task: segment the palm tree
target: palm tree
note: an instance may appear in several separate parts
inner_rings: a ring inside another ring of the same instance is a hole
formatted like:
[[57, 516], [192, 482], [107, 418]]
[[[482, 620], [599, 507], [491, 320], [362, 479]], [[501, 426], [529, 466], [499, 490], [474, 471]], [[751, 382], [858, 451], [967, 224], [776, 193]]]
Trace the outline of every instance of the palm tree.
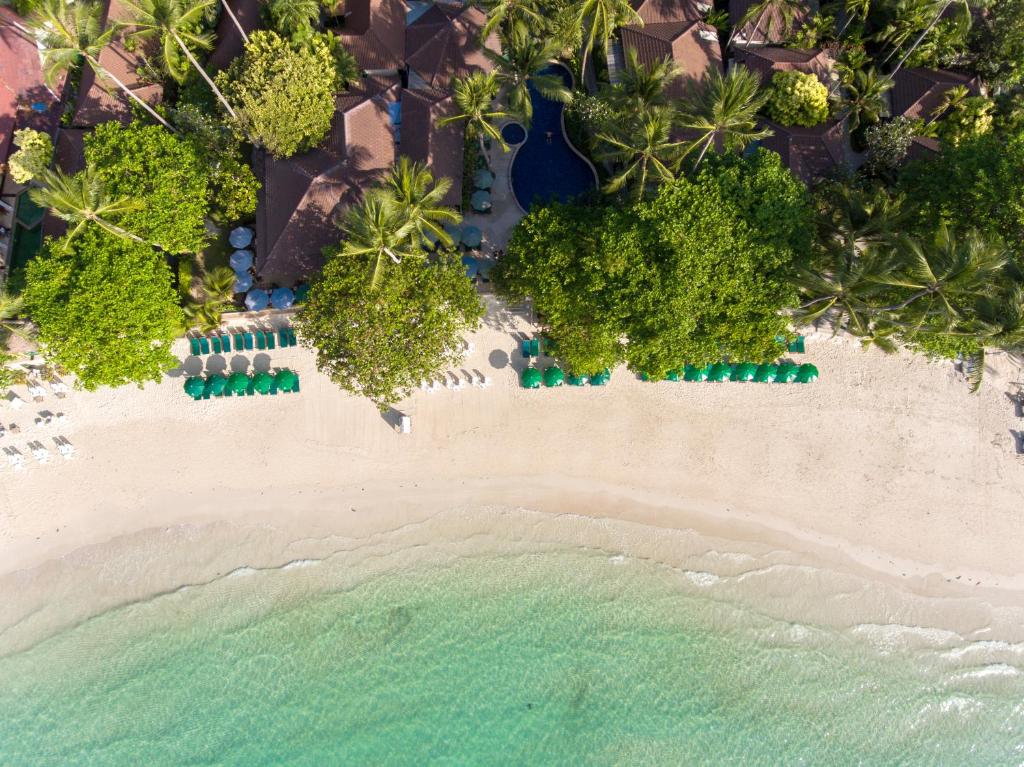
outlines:
[[234, 284], [236, 280], [236, 276], [232, 269], [226, 266], [218, 266], [204, 272], [202, 279], [202, 287], [209, 303], [217, 303], [222, 305], [230, 303], [234, 294]]
[[648, 64], [640, 64], [635, 49], [630, 49], [627, 55], [626, 66], [620, 75], [619, 84], [605, 89], [606, 98], [616, 111], [627, 114], [653, 107], [666, 105], [668, 101], [664, 91], [683, 73], [680, 67], [672, 58], [666, 57], [660, 61]]
[[499, 86], [494, 74], [475, 71], [466, 77], [456, 79], [454, 83], [454, 101], [460, 113], [442, 119], [437, 122], [439, 128], [461, 121], [466, 121], [468, 135], [478, 138], [481, 153], [487, 161], [484, 141], [486, 136], [498, 142], [505, 153], [510, 149], [493, 122], [511, 117], [509, 113], [492, 108], [492, 104], [497, 94]]
[[240, 23], [236, 15], [226, 0], [221, 0], [222, 5], [242, 37], [244, 43], [249, 43], [249, 37], [247, 33]]
[[628, 0], [580, 0], [577, 12], [580, 25], [584, 31], [580, 60], [580, 69], [581, 77], [585, 77], [588, 53], [593, 49], [595, 43], [599, 38], [602, 48], [618, 26], [630, 23], [643, 25], [643, 21]]
[[848, 267], [871, 250], [882, 248], [890, 249], [896, 242], [904, 217], [902, 209], [902, 197], [891, 197], [886, 189], [880, 185], [869, 189], [862, 189], [846, 184], [835, 184], [826, 188], [825, 203], [817, 218], [818, 243], [830, 253], [833, 260], [842, 259]]
[[893, 80], [887, 76], [880, 76], [874, 68], [855, 71], [845, 84], [846, 92], [845, 102], [851, 131], [867, 125], [876, 123], [888, 113], [888, 106], [884, 94], [894, 86]]
[[551, 39], [541, 40], [516, 25], [510, 35], [502, 37], [502, 53], [484, 48], [484, 54], [495, 66], [495, 78], [500, 87], [506, 90], [508, 106], [528, 128], [532, 120], [533, 107], [529, 87], [530, 85], [545, 98], [567, 104], [572, 98], [572, 93], [558, 74], [541, 72], [560, 54], [560, 45]]
[[154, 37], [160, 37], [163, 54], [163, 60], [169, 74], [180, 83], [184, 80], [187, 71], [178, 64], [177, 49], [181, 50], [192, 65], [199, 73], [216, 95], [232, 119], [237, 119], [237, 115], [222, 93], [192, 53], [189, 45], [206, 50], [212, 45], [210, 35], [196, 32], [205, 12], [216, 0], [121, 0], [129, 12], [131, 21], [126, 25], [134, 27], [131, 37], [142, 40]]
[[862, 22], [866, 21], [871, 7], [871, 0], [845, 0], [844, 6], [846, 18], [841, 29], [838, 31], [837, 36], [841, 38], [851, 22], [858, 17]]
[[[923, 40], [939, 22], [946, 11], [955, 1], [959, 1], [963, 2], [967, 13], [971, 13], [967, 0], [945, 0], [945, 2], [940, 1], [937, 5], [936, 12], [928, 24], [921, 32], [897, 64], [892, 73], [893, 76], [899, 71]], [[897, 49], [895, 48], [884, 61], [886, 62], [890, 59]]]
[[806, 5], [800, 0], [760, 0], [760, 2], [753, 4], [734, 27], [727, 41], [727, 47], [731, 45], [738, 31], [753, 21], [754, 26], [747, 41], [747, 45], [756, 37], [761, 25], [767, 16], [769, 21], [765, 36], [771, 43], [773, 16], [778, 15], [782, 25], [781, 29], [777, 30], [779, 38], [783, 40], [791, 32], [796, 20], [797, 15], [806, 9]]
[[411, 161], [408, 157], [402, 156], [392, 167], [385, 181], [385, 187], [391, 194], [397, 204], [402, 215], [412, 223], [421, 240], [431, 235], [446, 245], [452, 245], [452, 238], [444, 228], [445, 223], [456, 224], [461, 221], [461, 215], [449, 206], [444, 205], [443, 200], [452, 185], [451, 179], [441, 178], [435, 181], [431, 172], [422, 164]]
[[736, 65], [724, 77], [720, 70], [713, 66], [709, 67], [702, 86], [691, 96], [691, 107], [681, 112], [678, 123], [682, 127], [701, 134], [688, 145], [686, 153], [699, 148], [699, 155], [694, 166], [695, 171], [711, 146], [717, 141], [727, 150], [740, 150], [750, 143], [772, 135], [772, 131], [757, 128], [757, 111], [766, 103], [769, 93], [760, 91], [760, 81], [758, 76], [743, 66]]
[[100, 178], [88, 167], [79, 173], [70, 177], [59, 170], [46, 170], [36, 180], [42, 185], [29, 190], [30, 198], [39, 205], [48, 208], [55, 216], [75, 226], [67, 235], [69, 241], [87, 224], [92, 223], [114, 235], [141, 243], [146, 243], [143, 239], [112, 222], [111, 219], [141, 208], [140, 202], [126, 198], [113, 198], [106, 193]]
[[312, 31], [313, 25], [319, 22], [321, 7], [320, 0], [270, 0], [267, 4], [267, 8], [274, 27], [278, 32], [297, 41], [305, 39]]
[[882, 283], [891, 269], [889, 261], [874, 250], [866, 250], [857, 258], [848, 258], [844, 249], [830, 244], [814, 268], [800, 271], [796, 279], [796, 285], [804, 301], [793, 313], [801, 322], [811, 323], [830, 312], [836, 312], [836, 327], [844, 327], [856, 335], [864, 336], [870, 333], [875, 320], [873, 306], [887, 289]]
[[638, 200], [647, 192], [649, 181], [672, 181], [675, 177], [673, 170], [677, 165], [681, 154], [682, 143], [671, 141], [669, 137], [672, 123], [671, 112], [663, 107], [634, 115], [625, 127], [614, 135], [605, 133], [600, 134], [596, 137], [607, 146], [598, 152], [598, 158], [624, 164], [624, 168], [605, 185], [605, 192], [614, 193], [631, 185]]
[[536, 8], [533, 0], [484, 0], [480, 3], [487, 13], [487, 20], [481, 32], [481, 45], [497, 29], [503, 26], [514, 31], [517, 27], [526, 30], [526, 23], [531, 22], [536, 24], [541, 22], [541, 17]]
[[81, 60], [85, 61], [97, 76], [111, 81], [163, 126], [174, 133], [172, 126], [156, 111], [99, 62], [100, 52], [112, 41], [114, 29], [103, 29], [101, 21], [103, 10], [99, 4], [90, 0], [68, 3], [63, 0], [42, 0], [29, 24], [41, 50], [45, 80], [52, 86], [57, 82], [61, 73], [77, 66]]
[[389, 260], [399, 264], [404, 257], [423, 257], [424, 251], [413, 235], [416, 231], [416, 224], [402, 209], [391, 192], [381, 189], [372, 189], [366, 193], [362, 202], [349, 208], [340, 227], [346, 238], [341, 250], [344, 254], [355, 257], [369, 256], [373, 261], [371, 288], [378, 285], [385, 265]]
[[955, 109], [959, 106], [970, 96], [970, 92], [966, 86], [958, 85], [952, 87], [943, 94], [942, 102], [934, 109], [926, 123], [930, 125], [946, 113]]
[[[24, 331], [9, 321], [20, 315], [24, 307], [24, 297], [19, 295], [15, 296], [8, 292], [6, 286], [0, 286], [0, 327], [9, 332], [19, 336], [26, 340], [31, 341], [31, 337]], [[0, 347], [0, 354], [4, 350]]]

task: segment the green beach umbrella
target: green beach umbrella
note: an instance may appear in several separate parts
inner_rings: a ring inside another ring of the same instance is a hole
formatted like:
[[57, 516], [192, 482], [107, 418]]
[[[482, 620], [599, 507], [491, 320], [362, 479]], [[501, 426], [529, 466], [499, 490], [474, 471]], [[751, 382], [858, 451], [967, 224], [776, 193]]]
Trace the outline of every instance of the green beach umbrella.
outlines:
[[798, 373], [798, 368], [795, 364], [788, 362], [783, 362], [778, 368], [775, 382], [784, 383], [790, 383], [796, 380]]
[[479, 168], [474, 175], [474, 184], [478, 189], [485, 190], [490, 189], [495, 179], [495, 175], [485, 168]]
[[565, 376], [563, 371], [556, 365], [547, 368], [543, 374], [543, 381], [545, 386], [550, 387], [555, 387], [563, 385]]
[[702, 382], [707, 380], [712, 366], [708, 365], [699, 367], [688, 363], [684, 368], [683, 380], [693, 382]]
[[528, 367], [523, 372], [521, 378], [521, 384], [524, 388], [531, 389], [535, 389], [540, 387], [542, 379], [542, 375], [541, 371], [533, 367]]
[[198, 376], [186, 378], [184, 385], [184, 389], [186, 393], [194, 398], [198, 398], [203, 395], [205, 387], [204, 379]]
[[244, 373], [235, 371], [228, 377], [227, 387], [228, 391], [234, 394], [239, 394], [245, 392], [249, 383], [249, 377]]
[[680, 374], [678, 369], [674, 369], [667, 372], [665, 378], [670, 381], [676, 382], [680, 380]]
[[588, 376], [585, 375], [579, 376], [571, 374], [566, 379], [567, 384], [571, 386], [583, 386], [589, 381]]
[[253, 380], [254, 389], [261, 394], [268, 394], [273, 386], [274, 382], [274, 378], [269, 372], [261, 371], [256, 374]]
[[490, 192], [482, 189], [475, 192], [471, 195], [471, 205], [473, 209], [478, 212], [485, 212], [491, 209], [492, 206]]
[[719, 362], [712, 365], [707, 379], [712, 382], [722, 382], [730, 379], [732, 372], [731, 366], [723, 362]]
[[772, 382], [775, 380], [778, 370], [778, 365], [771, 363], [766, 363], [758, 366], [753, 380], [756, 382]]
[[809, 383], [818, 379], [819, 375], [818, 371], [815, 365], [809, 363], [805, 363], [800, 366], [798, 370], [796, 381], [800, 383]]
[[277, 372], [275, 379], [279, 390], [286, 392], [292, 391], [297, 380], [296, 374], [292, 371], [288, 369], [282, 369]]
[[207, 377], [205, 384], [205, 393], [213, 395], [222, 395], [227, 384], [227, 378], [222, 375], [215, 374]]
[[732, 380], [746, 382], [753, 380], [755, 376], [757, 368], [755, 364], [748, 362], [737, 364], [733, 371]]
[[610, 379], [610, 370], [607, 368], [602, 371], [591, 375], [590, 378], [590, 384], [593, 386], [602, 386], [607, 384]]

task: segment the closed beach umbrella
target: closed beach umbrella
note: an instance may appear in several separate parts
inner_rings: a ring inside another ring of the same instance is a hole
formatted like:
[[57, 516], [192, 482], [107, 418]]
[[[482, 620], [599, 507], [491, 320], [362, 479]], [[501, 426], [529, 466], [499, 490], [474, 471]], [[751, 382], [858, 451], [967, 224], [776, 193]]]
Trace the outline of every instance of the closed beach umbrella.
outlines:
[[186, 379], [184, 383], [184, 391], [190, 396], [197, 398], [203, 395], [205, 386], [204, 380], [198, 376], [193, 376]]
[[594, 374], [590, 376], [590, 384], [593, 386], [602, 386], [608, 383], [610, 379], [610, 372], [607, 368], [602, 371]]
[[564, 373], [560, 367], [556, 366], [551, 366], [544, 371], [543, 378], [544, 385], [548, 387], [555, 387], [563, 385], [565, 377]]
[[788, 383], [795, 381], [798, 374], [798, 367], [794, 364], [789, 362], [785, 362], [780, 364], [777, 371], [775, 382]]
[[277, 309], [285, 309], [291, 307], [295, 301], [295, 293], [289, 288], [282, 287], [272, 290], [270, 297], [270, 302], [273, 307]]
[[245, 299], [245, 304], [248, 310], [253, 311], [260, 311], [266, 309], [269, 303], [269, 293], [265, 290], [259, 289], [255, 289], [248, 292]]
[[262, 371], [257, 373], [253, 379], [253, 385], [255, 390], [262, 394], [265, 394], [269, 393], [274, 383], [274, 377], [269, 373], [265, 371]]
[[732, 377], [732, 380], [745, 382], [753, 380], [755, 376], [757, 367], [754, 363], [745, 362], [737, 365], [734, 369]]
[[588, 381], [588, 376], [583, 375], [581, 376], [570, 374], [566, 380], [567, 384], [571, 386], [581, 386], [585, 385]]
[[277, 372], [275, 379], [279, 390], [286, 392], [290, 392], [294, 387], [297, 380], [296, 374], [292, 371], [288, 369], [282, 369]]
[[815, 365], [808, 363], [800, 365], [796, 380], [800, 383], [809, 383], [818, 379], [818, 371]]
[[713, 364], [709, 372], [708, 380], [714, 382], [722, 382], [730, 379], [732, 371], [731, 366], [722, 362]]
[[494, 175], [487, 168], [481, 168], [476, 171], [474, 175], [474, 184], [476, 188], [483, 190], [487, 190], [491, 188], [494, 180]]
[[236, 273], [236, 279], [233, 288], [233, 292], [238, 293], [246, 292], [252, 288], [253, 282], [251, 275], [243, 272], [241, 273]]
[[477, 259], [472, 256], [466, 255], [461, 260], [466, 270], [467, 277], [471, 279], [477, 276], [479, 269]]
[[205, 383], [204, 392], [213, 395], [218, 395], [222, 394], [227, 384], [227, 378], [222, 375], [215, 374], [207, 377]]
[[249, 382], [249, 378], [245, 373], [235, 371], [229, 377], [227, 383], [227, 388], [231, 393], [238, 394], [243, 392], [247, 389]]
[[461, 236], [461, 241], [466, 247], [473, 248], [479, 247], [482, 241], [482, 231], [480, 228], [473, 226], [468, 226], [463, 229]]
[[471, 205], [474, 210], [480, 212], [484, 212], [492, 209], [490, 192], [486, 190], [476, 190], [471, 196]]
[[521, 377], [521, 383], [524, 388], [533, 389], [540, 388], [542, 377], [541, 371], [533, 367], [529, 367], [524, 370]]
[[229, 242], [232, 247], [238, 249], [246, 248], [252, 243], [254, 235], [252, 230], [247, 227], [237, 227], [230, 232], [229, 237]]
[[773, 382], [776, 378], [778, 370], [778, 365], [771, 363], [765, 363], [758, 366], [753, 380], [756, 382]]
[[251, 251], [247, 250], [235, 250], [229, 258], [229, 263], [232, 269], [237, 273], [243, 273], [253, 266], [253, 255]]

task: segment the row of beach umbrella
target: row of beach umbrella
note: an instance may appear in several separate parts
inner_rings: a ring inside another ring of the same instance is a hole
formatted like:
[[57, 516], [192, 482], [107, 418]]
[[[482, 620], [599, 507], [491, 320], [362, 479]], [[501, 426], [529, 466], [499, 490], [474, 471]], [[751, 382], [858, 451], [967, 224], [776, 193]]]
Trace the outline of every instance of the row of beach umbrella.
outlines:
[[251, 383], [254, 390], [262, 394], [268, 394], [276, 384], [278, 391], [291, 392], [297, 383], [297, 375], [289, 369], [281, 369], [275, 375], [265, 371], [258, 372], [252, 376], [236, 371], [229, 375], [213, 374], [206, 377], [194, 376], [186, 378], [184, 385], [185, 393], [196, 399], [207, 395], [220, 396], [224, 394], [241, 394], [247, 391]]
[[785, 383], [809, 383], [818, 379], [819, 373], [815, 365], [808, 363], [799, 365], [789, 362], [760, 364], [745, 362], [733, 364], [719, 362], [702, 366], [686, 365], [681, 370], [672, 370], [665, 376], [669, 380], [676, 381], [681, 380], [689, 382], [723, 382], [728, 381], [768, 383], [772, 382]]
[[575, 375], [571, 374], [567, 377], [563, 370], [555, 364], [542, 370], [531, 366], [525, 369], [521, 376], [521, 384], [523, 388], [532, 389], [540, 388], [541, 384], [550, 388], [561, 386], [566, 383], [571, 386], [582, 386], [588, 383], [593, 386], [604, 386], [610, 378], [610, 371], [607, 369], [591, 375]]

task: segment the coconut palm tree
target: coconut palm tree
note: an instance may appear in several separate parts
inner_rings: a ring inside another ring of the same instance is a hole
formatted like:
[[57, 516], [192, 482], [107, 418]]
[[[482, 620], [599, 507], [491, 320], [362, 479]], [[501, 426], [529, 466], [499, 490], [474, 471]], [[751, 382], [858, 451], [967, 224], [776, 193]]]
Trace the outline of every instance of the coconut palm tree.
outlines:
[[602, 133], [596, 137], [605, 145], [596, 152], [598, 159], [623, 164], [622, 170], [610, 179], [605, 188], [606, 193], [614, 193], [631, 186], [636, 199], [641, 199], [647, 190], [650, 182], [666, 182], [675, 179], [674, 170], [682, 154], [682, 143], [669, 140], [673, 119], [668, 108], [662, 107], [635, 114], [622, 129], [614, 134]]
[[158, 122], [173, 133], [173, 127], [156, 111], [99, 62], [100, 53], [111, 42], [114, 32], [111, 28], [104, 29], [101, 21], [103, 10], [100, 4], [87, 0], [68, 4], [62, 0], [41, 0], [35, 14], [28, 23], [40, 46], [45, 79], [53, 87], [63, 72], [75, 68], [84, 60], [98, 77], [110, 80]]
[[640, 64], [636, 50], [630, 49], [627, 55], [626, 65], [620, 74], [619, 83], [604, 90], [605, 97], [616, 111], [627, 114], [655, 107], [666, 105], [668, 101], [665, 91], [681, 74], [682, 70], [678, 64], [670, 58], [666, 57], [660, 61], [648, 64]]
[[[936, 9], [934, 14], [928, 24], [921, 32], [901, 58], [893, 70], [892, 75], [895, 75], [899, 71], [916, 49], [942, 18], [948, 8], [958, 1], [963, 2], [966, 12], [970, 15], [970, 9], [967, 0], [940, 0], [936, 5]], [[886, 58], [883, 63], [887, 62], [895, 53], [898, 48], [894, 48]]]
[[484, 141], [488, 137], [498, 142], [504, 151], [510, 151], [494, 122], [510, 117], [510, 113], [493, 108], [492, 104], [498, 92], [499, 86], [494, 73], [485, 73], [481, 71], [475, 71], [466, 77], [456, 79], [454, 83], [454, 101], [460, 113], [442, 119], [437, 122], [438, 127], [444, 127], [455, 122], [466, 121], [468, 135], [478, 139], [482, 156], [487, 160]]
[[949, 111], [955, 110], [959, 106], [970, 96], [970, 92], [966, 86], [960, 85], [952, 87], [943, 94], [942, 100], [938, 106], [934, 109], [926, 123], [930, 125]]
[[[754, 26], [747, 41], [747, 45], [755, 38], [766, 18], [768, 22], [765, 37], [772, 43], [773, 31], [777, 33], [778, 41], [784, 41], [794, 27], [797, 15], [806, 9], [806, 4], [800, 0], [761, 0], [751, 6], [732, 30], [727, 42], [727, 47], [731, 45], [738, 31], [753, 21]], [[781, 29], [773, 30], [772, 25], [776, 14], [781, 22]]]
[[585, 77], [588, 53], [594, 48], [595, 43], [599, 40], [602, 49], [617, 27], [630, 23], [643, 25], [643, 21], [628, 0], [580, 0], [577, 12], [580, 26], [583, 30], [583, 41], [580, 58], [580, 68], [581, 76]]
[[740, 150], [750, 143], [772, 135], [772, 130], [757, 128], [757, 111], [766, 103], [769, 93], [760, 91], [759, 77], [744, 66], [736, 65], [724, 77], [717, 67], [709, 67], [702, 86], [691, 94], [690, 104], [681, 111], [678, 121], [680, 126], [700, 134], [687, 147], [686, 153], [700, 150], [694, 166], [696, 170], [713, 144], [718, 142], [727, 150]]
[[[0, 328], [16, 335], [26, 340], [31, 341], [30, 335], [9, 321], [19, 316], [24, 308], [24, 298], [19, 295], [12, 295], [5, 286], [0, 286]], [[4, 349], [0, 348], [0, 357]]]
[[866, 21], [871, 8], [871, 0], [845, 0], [844, 7], [846, 19], [836, 35], [841, 38], [852, 21], [859, 18], [862, 22]]
[[319, 23], [321, 8], [320, 0], [270, 0], [266, 5], [275, 30], [295, 41], [305, 40], [312, 32], [314, 24]]
[[422, 240], [430, 235], [447, 245], [452, 245], [452, 238], [444, 228], [444, 224], [458, 224], [462, 217], [456, 210], [442, 203], [453, 182], [448, 178], [435, 179], [425, 165], [411, 161], [408, 157], [402, 156], [392, 167], [385, 181], [385, 188], [390, 192], [398, 206], [403, 217], [412, 222], [414, 230]]
[[892, 268], [891, 263], [883, 254], [874, 249], [864, 250], [857, 258], [849, 258], [845, 248], [828, 242], [827, 246], [812, 269], [800, 270], [795, 281], [803, 301], [793, 313], [801, 322], [810, 323], [831, 312], [835, 313], [836, 327], [846, 328], [862, 336], [869, 333], [875, 320], [873, 307], [887, 290], [882, 281]]
[[539, 24], [542, 19], [533, 0], [484, 0], [479, 4], [487, 11], [487, 20], [481, 32], [481, 45], [496, 30], [500, 28], [513, 31], [517, 28], [527, 29], [529, 24]]
[[835, 184], [825, 187], [824, 206], [819, 212], [817, 221], [818, 243], [829, 252], [833, 260], [842, 259], [848, 266], [871, 250], [891, 249], [897, 240], [904, 218], [901, 197], [892, 197], [883, 186], [863, 189], [846, 184]]
[[568, 103], [572, 98], [572, 93], [559, 74], [542, 72], [560, 54], [560, 44], [550, 39], [542, 40], [530, 34], [521, 27], [513, 27], [512, 33], [502, 36], [502, 53], [484, 48], [484, 54], [495, 66], [494, 75], [498, 84], [505, 92], [509, 107], [528, 128], [532, 120], [533, 108], [529, 85], [545, 98], [562, 103]]
[[100, 178], [88, 167], [77, 175], [67, 175], [59, 170], [46, 170], [35, 179], [40, 185], [29, 190], [30, 197], [37, 204], [48, 209], [58, 218], [74, 225], [67, 236], [70, 241], [86, 224], [93, 223], [111, 234], [145, 244], [143, 239], [116, 224], [111, 220], [141, 207], [140, 202], [125, 198], [114, 198], [107, 194]]
[[218, 266], [204, 272], [202, 279], [202, 287], [208, 303], [217, 303], [222, 305], [230, 303], [233, 299], [236, 276], [233, 270], [226, 266]]
[[185, 79], [186, 69], [180, 65], [176, 51], [180, 50], [213, 91], [232, 119], [237, 119], [237, 115], [222, 93], [195, 57], [189, 45], [205, 50], [212, 46], [211, 36], [197, 32], [199, 24], [208, 8], [214, 4], [215, 0], [120, 0], [130, 15], [130, 20], [126, 25], [134, 28], [131, 37], [141, 40], [158, 37], [161, 44], [164, 64], [168, 72], [176, 81], [181, 82]]
[[845, 101], [850, 130], [856, 130], [861, 127], [876, 123], [888, 113], [888, 105], [884, 94], [894, 86], [891, 77], [879, 75], [874, 68], [855, 71], [845, 84]]
[[383, 189], [372, 189], [365, 194], [362, 202], [349, 208], [340, 226], [345, 238], [341, 251], [346, 255], [356, 257], [370, 257], [373, 262], [371, 286], [375, 288], [379, 283], [384, 267], [389, 260], [397, 264], [405, 257], [422, 257], [424, 252], [418, 240], [412, 236], [416, 233], [416, 222], [407, 215], [392, 193]]

